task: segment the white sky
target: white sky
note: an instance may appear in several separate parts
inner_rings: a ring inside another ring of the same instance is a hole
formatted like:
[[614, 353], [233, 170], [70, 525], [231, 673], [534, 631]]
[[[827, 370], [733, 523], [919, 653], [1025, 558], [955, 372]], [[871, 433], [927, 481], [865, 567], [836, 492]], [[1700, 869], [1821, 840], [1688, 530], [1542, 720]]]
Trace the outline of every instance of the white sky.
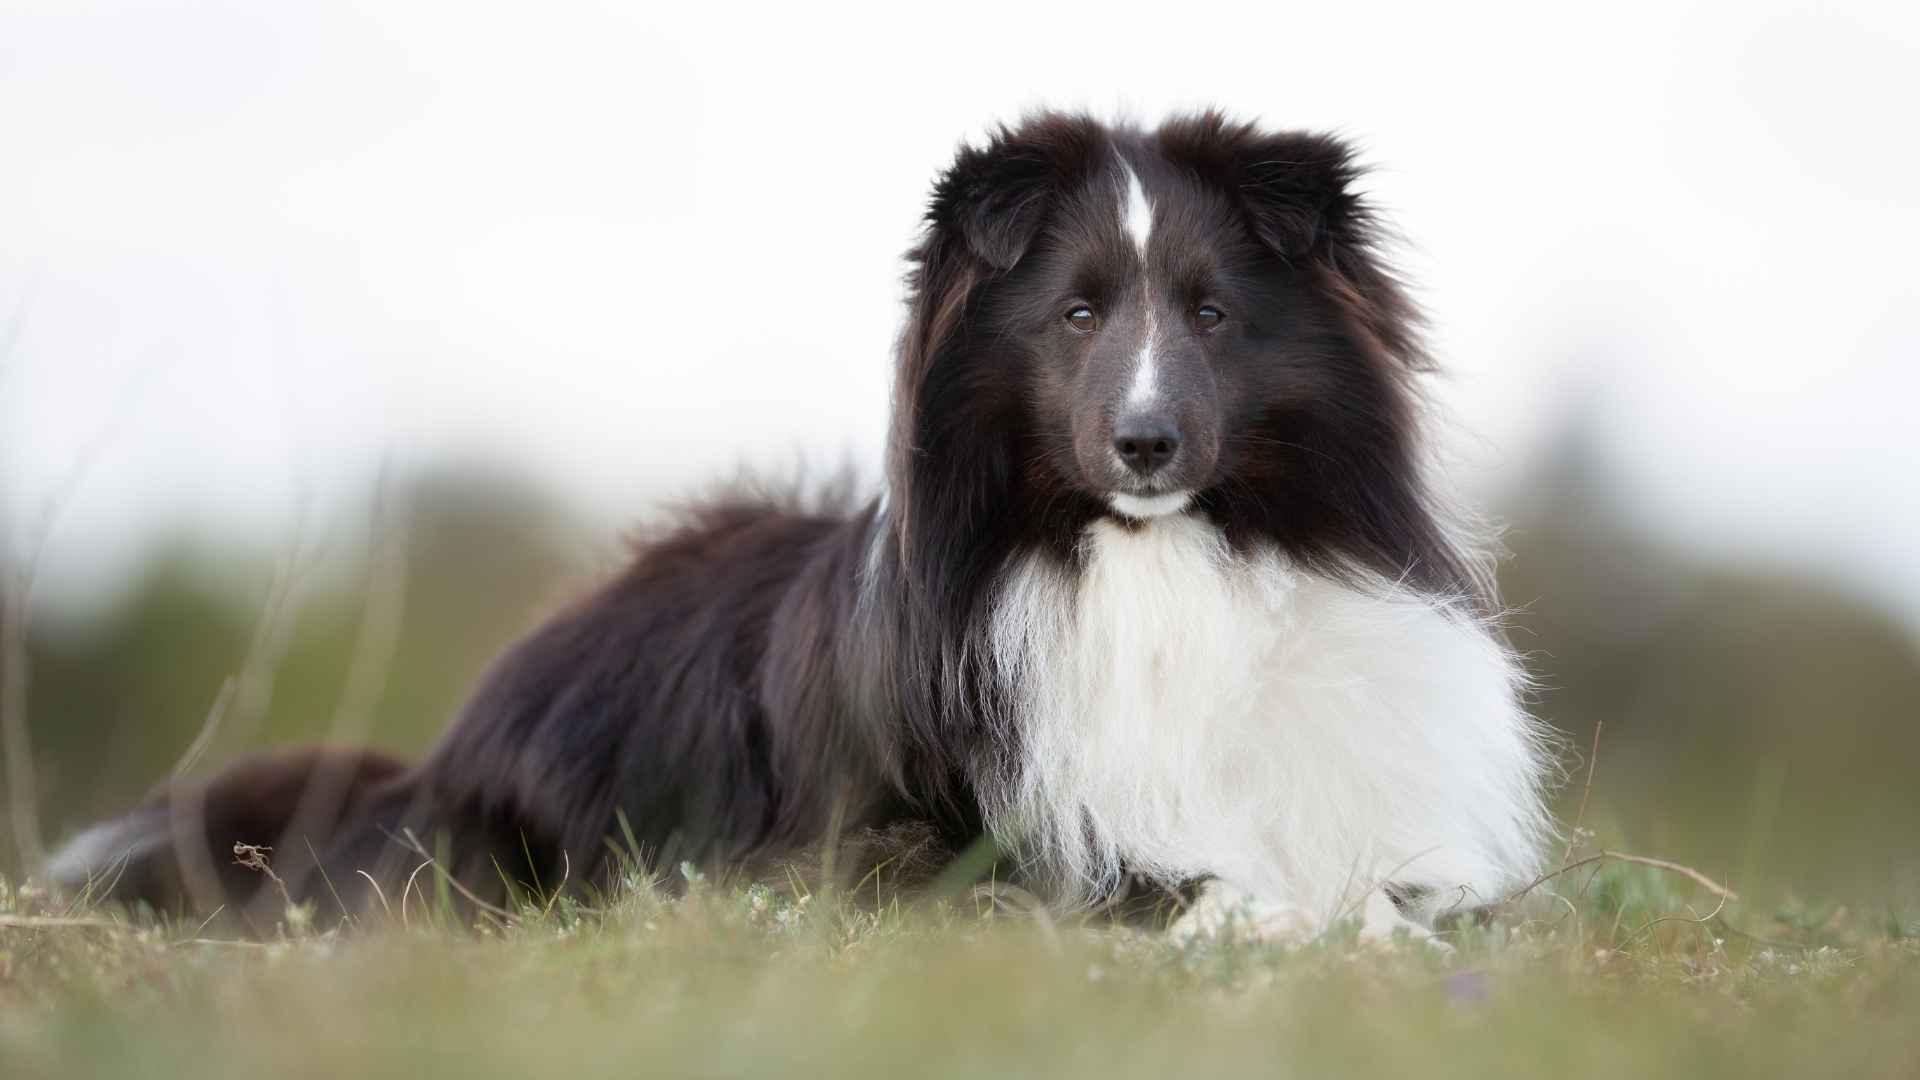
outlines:
[[903, 251], [931, 179], [960, 139], [1034, 104], [1081, 105], [1151, 118], [1210, 102], [1278, 126], [1333, 127], [1361, 141], [1380, 168], [1371, 189], [1418, 248], [1409, 258], [1453, 374], [1446, 393], [1472, 442], [1473, 480], [1487, 491], [1520, 475], [1576, 401], [1590, 401], [1604, 449], [1648, 521], [1707, 552], [1796, 561], [1891, 591], [1920, 614], [1920, 456], [1911, 427], [1920, 392], [1920, 143], [1920, 6], [1906, 5], [1521, 5], [1464, 17], [1448, 5], [916, 5], [834, 16], [807, 6], [652, 13], [646, 5], [480, 5], [0, 2], [0, 348], [0, 484], [15, 523], [104, 431], [96, 463], [62, 520], [48, 569], [55, 598], [115, 582], [147, 539], [183, 523], [273, 538], [300, 488], [349, 493], [381, 458], [482, 457], [552, 479], [614, 524], [739, 463], [878, 461]]

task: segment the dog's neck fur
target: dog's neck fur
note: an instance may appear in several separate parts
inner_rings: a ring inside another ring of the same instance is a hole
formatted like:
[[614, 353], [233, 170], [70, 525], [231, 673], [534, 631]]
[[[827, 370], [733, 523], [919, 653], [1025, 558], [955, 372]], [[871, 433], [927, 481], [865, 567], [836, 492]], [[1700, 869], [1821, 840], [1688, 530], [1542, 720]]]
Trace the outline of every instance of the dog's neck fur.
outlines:
[[1532, 872], [1549, 826], [1541, 802], [1542, 756], [1536, 729], [1517, 701], [1523, 677], [1498, 637], [1468, 611], [1381, 584], [1376, 592], [1338, 584], [1292, 568], [1279, 553], [1234, 554], [1214, 527], [1195, 516], [1172, 516], [1133, 526], [1100, 519], [1089, 526], [1072, 569], [1036, 555], [1016, 558], [999, 586], [990, 624], [992, 669], [1006, 707], [1002, 730], [1018, 747], [1019, 775], [983, 797], [989, 826], [1059, 898], [1069, 903], [1098, 900], [1128, 871], [1171, 883], [1210, 875], [1257, 896], [1333, 918], [1370, 888], [1389, 881], [1420, 887], [1438, 909], [1487, 903]]

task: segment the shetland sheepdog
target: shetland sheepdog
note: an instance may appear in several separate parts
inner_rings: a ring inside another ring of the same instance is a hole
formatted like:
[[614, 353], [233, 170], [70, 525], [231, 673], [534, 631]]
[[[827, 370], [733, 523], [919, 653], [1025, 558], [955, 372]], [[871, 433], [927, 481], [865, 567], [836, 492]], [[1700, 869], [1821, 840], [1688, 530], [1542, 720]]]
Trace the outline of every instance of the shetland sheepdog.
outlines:
[[1308, 934], [1347, 917], [1375, 936], [1490, 903], [1534, 874], [1553, 829], [1542, 798], [1551, 755], [1524, 703], [1525, 674], [1499, 632], [1486, 546], [1430, 480], [1420, 316], [1389, 265], [1352, 148], [1325, 134], [1268, 131], [1212, 113], [1178, 117], [1150, 130], [1049, 111], [966, 146], [937, 181], [910, 263], [883, 490], [865, 500], [732, 490], [715, 494], [640, 546], [624, 572], [514, 645], [493, 667], [437, 746], [413, 764], [361, 750], [312, 749], [242, 761], [206, 783], [176, 785], [73, 840], [48, 868], [56, 882], [113, 881], [116, 895], [177, 912], [282, 899], [231, 857], [234, 843], [269, 845], [290, 896], [353, 913], [388, 895], [430, 855], [478, 901], [526, 884], [610, 883], [609, 840], [666, 868], [687, 862], [766, 875], [831, 847], [836, 871], [857, 878], [883, 863], [947, 874], [985, 843], [993, 873], [1066, 912], [1162, 894], [1181, 899], [1176, 931], [1211, 933], [1236, 920], [1269, 936]]

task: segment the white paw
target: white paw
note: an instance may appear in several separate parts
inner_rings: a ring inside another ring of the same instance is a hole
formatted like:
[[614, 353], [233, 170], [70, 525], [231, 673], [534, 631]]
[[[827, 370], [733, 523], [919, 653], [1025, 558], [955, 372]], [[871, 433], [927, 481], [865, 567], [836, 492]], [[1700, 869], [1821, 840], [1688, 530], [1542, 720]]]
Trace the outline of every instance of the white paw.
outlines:
[[1362, 945], [1377, 948], [1390, 947], [1402, 940], [1417, 942], [1429, 949], [1442, 954], [1454, 953], [1453, 946], [1438, 938], [1425, 926], [1408, 918], [1392, 900], [1383, 889], [1375, 889], [1369, 894], [1360, 911], [1361, 920], [1358, 939]]
[[[1333, 922], [1300, 905], [1266, 900], [1221, 882], [1212, 880], [1168, 931], [1173, 941], [1186, 945], [1203, 940], [1231, 940], [1293, 947], [1321, 938]], [[1437, 953], [1451, 954], [1454, 947], [1435, 937], [1428, 928], [1407, 918], [1383, 891], [1374, 890], [1354, 913], [1359, 916], [1358, 944], [1371, 949], [1390, 949], [1402, 942], [1415, 942]]]
[[1321, 929], [1320, 922], [1305, 909], [1297, 905], [1263, 900], [1217, 880], [1206, 883], [1196, 899], [1168, 930], [1169, 936], [1178, 943], [1189, 944], [1200, 940], [1225, 939], [1285, 945], [1299, 944], [1314, 938]]

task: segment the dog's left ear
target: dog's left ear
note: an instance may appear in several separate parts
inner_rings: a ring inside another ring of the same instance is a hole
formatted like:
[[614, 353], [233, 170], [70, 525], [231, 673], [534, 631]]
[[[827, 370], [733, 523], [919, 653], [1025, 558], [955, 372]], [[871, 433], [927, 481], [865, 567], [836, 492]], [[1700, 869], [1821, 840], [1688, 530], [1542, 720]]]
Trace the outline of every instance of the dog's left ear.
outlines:
[[1367, 203], [1355, 189], [1363, 171], [1351, 146], [1335, 136], [1309, 132], [1269, 132], [1211, 111], [1168, 121], [1157, 133], [1164, 153], [1236, 200], [1253, 235], [1280, 258], [1315, 275], [1346, 312], [1368, 346], [1407, 369], [1423, 369], [1431, 364], [1420, 336], [1421, 316], [1380, 252], [1380, 230]]
[[963, 146], [936, 186], [927, 217], [934, 230], [958, 236], [969, 253], [995, 271], [1008, 271], [1018, 263], [1042, 228], [1055, 194], [1086, 169], [1103, 131], [1087, 116], [1049, 112], [1029, 116], [1014, 128], [1001, 127], [984, 146]]
[[1249, 123], [1237, 123], [1211, 111], [1167, 121], [1158, 134], [1166, 153], [1234, 194], [1258, 239], [1288, 261], [1328, 257], [1337, 247], [1364, 247], [1371, 241], [1369, 215], [1360, 197], [1351, 189], [1363, 171], [1356, 163], [1353, 149], [1335, 136], [1308, 132], [1266, 132]]
[[1242, 196], [1255, 231], [1267, 245], [1290, 258], [1306, 258], [1369, 243], [1367, 211], [1352, 187], [1362, 171], [1355, 163], [1352, 149], [1335, 137], [1315, 133], [1293, 132], [1255, 138], [1239, 148]]

